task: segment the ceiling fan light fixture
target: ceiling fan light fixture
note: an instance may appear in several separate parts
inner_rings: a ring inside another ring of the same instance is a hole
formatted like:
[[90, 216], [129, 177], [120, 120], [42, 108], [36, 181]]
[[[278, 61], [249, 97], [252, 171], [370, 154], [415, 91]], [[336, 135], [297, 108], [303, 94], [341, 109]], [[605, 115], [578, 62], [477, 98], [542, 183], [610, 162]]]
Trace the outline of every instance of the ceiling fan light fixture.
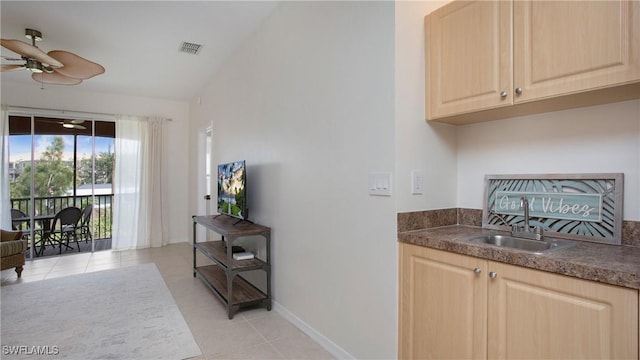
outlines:
[[65, 123], [61, 125], [65, 128], [72, 129], [75, 127], [74, 124], [69, 123]]
[[43, 39], [40, 31], [32, 29], [25, 29], [25, 35], [28, 39], [32, 40], [32, 44], [16, 39], [0, 39], [0, 46], [22, 56], [19, 58], [12, 58], [2, 55], [1, 58], [12, 61], [24, 61], [24, 64], [2, 64], [0, 71], [4, 72], [13, 70], [24, 69], [28, 70], [32, 73], [31, 78], [41, 84], [64, 85], [77, 85], [81, 83], [85, 80], [104, 73], [105, 71], [104, 67], [96, 63], [69, 52], [60, 50], [56, 50], [45, 53], [35, 45], [35, 42]]
[[43, 71], [43, 67], [41, 63], [35, 60], [31, 59], [27, 59], [26, 62], [25, 67], [30, 71], [34, 73], [42, 73]]
[[33, 41], [41, 41], [42, 39], [42, 35], [40, 31], [32, 29], [25, 29], [25, 37]]

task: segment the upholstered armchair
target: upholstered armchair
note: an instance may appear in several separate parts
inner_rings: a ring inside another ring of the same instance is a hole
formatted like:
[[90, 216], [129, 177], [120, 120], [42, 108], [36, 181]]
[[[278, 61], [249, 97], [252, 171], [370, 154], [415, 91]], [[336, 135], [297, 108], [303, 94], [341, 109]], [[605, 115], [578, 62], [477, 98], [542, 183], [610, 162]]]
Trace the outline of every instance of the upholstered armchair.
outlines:
[[27, 240], [22, 239], [22, 231], [10, 231], [0, 230], [0, 268], [3, 270], [15, 267], [15, 271], [20, 279], [25, 261], [25, 255], [28, 245]]

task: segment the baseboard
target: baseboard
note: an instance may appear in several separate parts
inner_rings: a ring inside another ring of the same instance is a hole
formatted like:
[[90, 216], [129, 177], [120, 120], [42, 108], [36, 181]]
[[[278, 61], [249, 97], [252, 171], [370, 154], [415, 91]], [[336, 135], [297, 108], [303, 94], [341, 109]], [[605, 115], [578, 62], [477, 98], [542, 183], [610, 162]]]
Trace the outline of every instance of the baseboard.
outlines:
[[274, 310], [276, 311], [286, 319], [314, 340], [337, 359], [354, 359], [356, 358], [327, 338], [312, 327], [278, 303], [272, 300]]

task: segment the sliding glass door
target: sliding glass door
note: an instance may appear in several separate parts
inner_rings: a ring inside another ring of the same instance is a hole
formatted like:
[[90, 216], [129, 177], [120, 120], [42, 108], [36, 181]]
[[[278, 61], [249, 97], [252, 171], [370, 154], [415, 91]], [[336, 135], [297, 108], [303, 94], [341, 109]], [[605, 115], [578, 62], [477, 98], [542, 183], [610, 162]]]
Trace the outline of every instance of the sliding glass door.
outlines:
[[111, 249], [111, 201], [114, 193], [111, 184], [114, 162], [114, 150], [115, 126], [113, 122], [78, 119], [67, 119], [30, 116], [9, 116], [9, 175], [12, 216], [12, 227], [23, 230], [30, 241], [29, 258], [107, 249]]

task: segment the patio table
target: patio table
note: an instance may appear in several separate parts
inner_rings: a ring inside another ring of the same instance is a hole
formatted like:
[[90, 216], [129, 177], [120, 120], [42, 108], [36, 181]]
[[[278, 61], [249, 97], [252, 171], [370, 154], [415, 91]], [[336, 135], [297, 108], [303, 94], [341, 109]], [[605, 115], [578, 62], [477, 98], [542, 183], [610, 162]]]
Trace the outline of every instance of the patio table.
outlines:
[[[40, 249], [39, 253], [36, 249], [36, 256], [40, 256], [44, 252], [46, 241], [48, 241], [53, 244], [49, 238], [50, 232], [51, 222], [54, 218], [56, 214], [47, 214], [43, 215], [39, 215], [33, 216], [34, 222], [40, 222], [43, 228], [39, 229], [34, 229], [34, 234], [36, 230], [41, 233], [40, 245]], [[22, 217], [11, 218], [13, 222], [22, 222], [29, 223], [32, 216], [26, 216]]]

